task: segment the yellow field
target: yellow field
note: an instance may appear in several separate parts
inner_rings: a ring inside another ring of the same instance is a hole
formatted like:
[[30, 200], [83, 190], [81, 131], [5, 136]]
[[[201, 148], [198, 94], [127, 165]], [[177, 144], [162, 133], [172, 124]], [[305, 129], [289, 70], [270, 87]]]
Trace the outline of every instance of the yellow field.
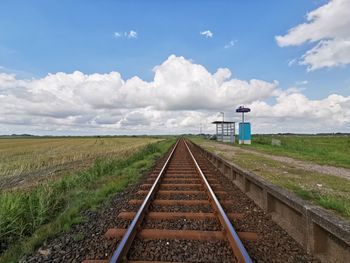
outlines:
[[6, 172], [0, 178], [0, 262], [20, 262], [24, 254], [33, 253], [48, 239], [68, 229], [73, 225], [83, 221], [82, 212], [88, 210], [96, 208], [129, 186], [136, 183], [146, 172], [151, 170], [158, 158], [164, 155], [175, 142], [175, 138], [161, 139], [143, 137], [93, 138], [82, 137], [78, 138], [52, 138], [0, 139], [0, 165], [7, 168]]
[[90, 165], [96, 159], [102, 157], [109, 157], [125, 155], [132, 152], [149, 143], [157, 141], [157, 139], [145, 137], [128, 137], [102, 138], [98, 137], [46, 138], [40, 138], [4, 138], [0, 139], [0, 186], [5, 186], [11, 182], [10, 185], [15, 186], [16, 182], [22, 182], [26, 176], [44, 177], [48, 175], [52, 176], [56, 173]]

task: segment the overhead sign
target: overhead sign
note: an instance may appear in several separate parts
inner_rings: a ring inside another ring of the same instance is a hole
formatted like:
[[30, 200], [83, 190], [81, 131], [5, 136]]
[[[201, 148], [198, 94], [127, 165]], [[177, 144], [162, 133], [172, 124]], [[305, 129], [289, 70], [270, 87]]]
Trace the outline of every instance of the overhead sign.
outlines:
[[244, 106], [240, 106], [240, 107], [236, 109], [236, 112], [244, 113], [252, 111], [249, 109], [251, 108], [245, 108]]

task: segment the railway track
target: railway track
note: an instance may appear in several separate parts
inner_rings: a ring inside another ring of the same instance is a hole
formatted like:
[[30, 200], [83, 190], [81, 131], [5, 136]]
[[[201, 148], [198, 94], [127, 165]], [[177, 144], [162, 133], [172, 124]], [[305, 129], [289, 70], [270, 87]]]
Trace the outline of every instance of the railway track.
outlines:
[[138, 211], [123, 211], [117, 216], [122, 220], [132, 220], [128, 228], [111, 228], [105, 233], [106, 238], [121, 240], [117, 248], [109, 259], [101, 260], [84, 260], [84, 263], [127, 262], [139, 263], [154, 262], [252, 262], [241, 240], [255, 241], [258, 237], [256, 232], [236, 232], [230, 221], [240, 218], [242, 214], [225, 212], [230, 205], [238, 200], [232, 200], [227, 193], [218, 182], [206, 160], [192, 149], [191, 144], [180, 138], [176, 143], [167, 159], [162, 167], [155, 170], [143, 185], [137, 194], [137, 198], [129, 201], [131, 205], [139, 206]]

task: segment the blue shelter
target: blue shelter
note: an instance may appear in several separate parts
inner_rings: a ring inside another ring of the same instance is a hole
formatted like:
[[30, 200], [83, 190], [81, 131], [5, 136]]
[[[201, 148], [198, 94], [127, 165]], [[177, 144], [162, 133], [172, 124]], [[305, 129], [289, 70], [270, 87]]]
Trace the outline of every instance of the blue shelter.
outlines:
[[237, 111], [235, 112], [242, 113], [242, 121], [243, 122], [239, 123], [239, 144], [251, 144], [251, 125], [249, 122], [245, 122], [244, 119], [244, 113], [247, 113], [251, 111], [250, 109], [243, 106], [241, 106], [235, 110]]

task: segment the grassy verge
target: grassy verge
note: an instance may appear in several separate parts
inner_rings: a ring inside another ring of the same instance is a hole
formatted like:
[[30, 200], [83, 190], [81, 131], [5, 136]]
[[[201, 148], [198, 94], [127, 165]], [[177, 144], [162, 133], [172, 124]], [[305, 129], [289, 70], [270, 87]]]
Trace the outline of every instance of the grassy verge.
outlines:
[[71, 174], [61, 178], [56, 181], [43, 184], [30, 191], [19, 191], [5, 192], [0, 194], [0, 236], [1, 250], [5, 252], [1, 255], [0, 262], [18, 262], [23, 255], [30, 253], [39, 246], [48, 238], [53, 236], [58, 233], [69, 229], [72, 225], [83, 221], [84, 220], [81, 216], [81, 211], [95, 208], [103, 202], [107, 200], [117, 192], [121, 191], [127, 186], [137, 181], [143, 172], [150, 169], [154, 164], [156, 159], [168, 150], [174, 140], [168, 140], [148, 145], [141, 150], [122, 160], [99, 160], [89, 169], [85, 171]]
[[350, 218], [350, 180], [334, 176], [303, 170], [292, 165], [270, 159], [263, 156], [241, 151], [239, 148], [230, 146], [223, 147], [215, 147], [217, 143], [203, 140], [193, 140], [197, 143], [201, 145], [208, 150], [217, 154], [223, 158], [231, 162], [236, 164], [244, 169], [252, 172], [275, 184], [292, 192], [303, 199], [308, 200], [324, 208], [329, 209], [341, 216], [349, 220]]
[[[270, 154], [286, 156], [298, 159], [312, 161], [316, 163], [350, 168], [350, 136], [300, 136], [256, 135], [252, 139], [252, 145], [245, 145], [243, 147], [256, 149]], [[274, 146], [272, 142], [274, 139]]]
[[283, 188], [290, 190], [303, 199], [311, 201], [323, 207], [334, 211], [345, 218], [350, 219], [350, 181], [346, 179], [334, 176], [331, 176], [314, 172], [311, 172], [296, 168], [291, 165], [287, 165], [283, 163], [252, 154], [243, 153], [230, 160], [236, 163], [244, 169], [252, 171], [273, 183]]

